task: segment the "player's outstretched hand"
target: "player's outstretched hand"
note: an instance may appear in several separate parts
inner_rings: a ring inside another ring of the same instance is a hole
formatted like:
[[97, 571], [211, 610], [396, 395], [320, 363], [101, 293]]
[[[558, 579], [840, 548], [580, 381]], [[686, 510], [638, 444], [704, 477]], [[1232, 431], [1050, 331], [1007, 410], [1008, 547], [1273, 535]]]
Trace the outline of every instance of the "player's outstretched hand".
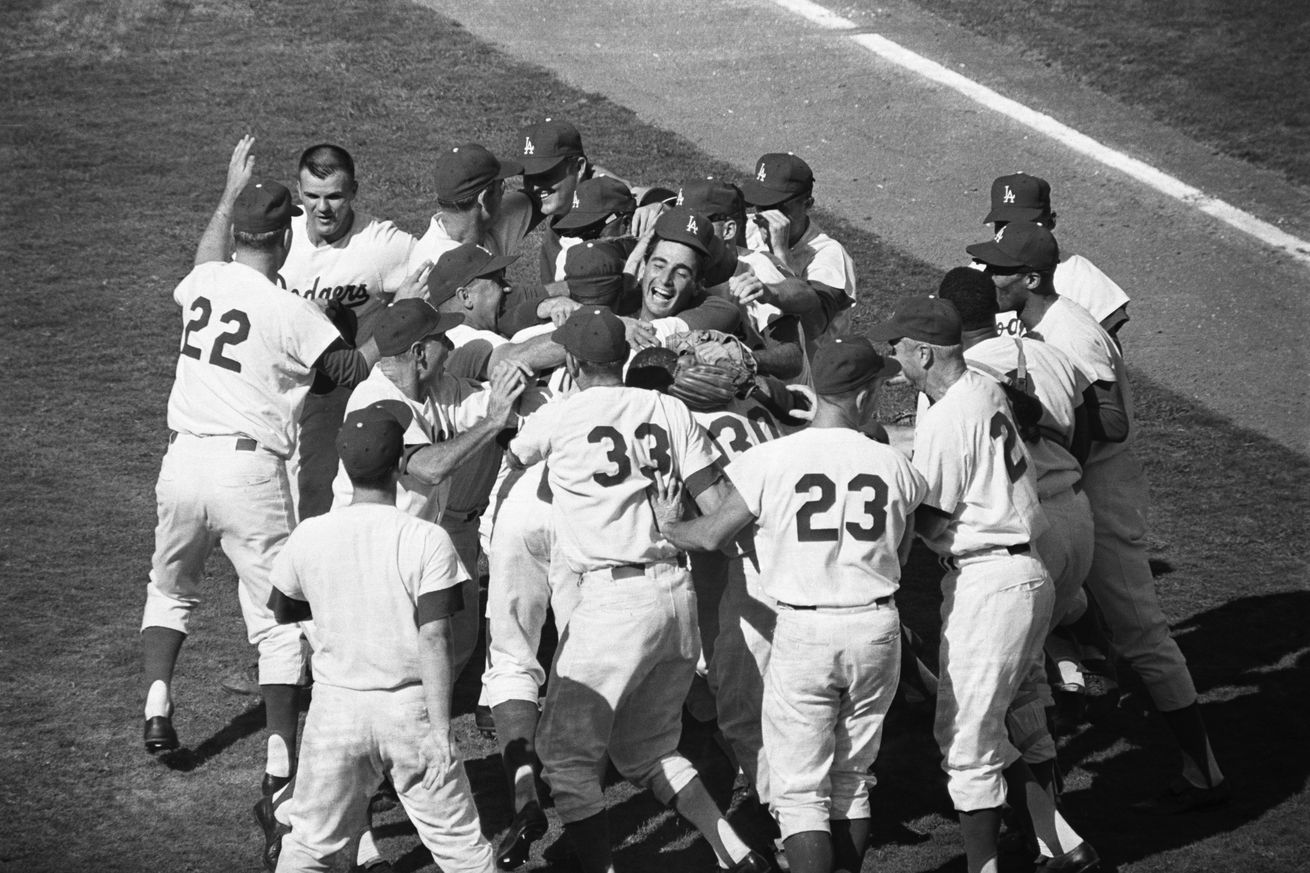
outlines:
[[647, 488], [651, 506], [656, 519], [657, 527], [662, 530], [670, 524], [681, 520], [683, 511], [682, 492], [681, 481], [671, 474], [666, 474], [656, 470], [653, 474], [653, 481]]
[[625, 262], [624, 273], [635, 277], [639, 276], [641, 268], [654, 237], [653, 223], [652, 227], [637, 235], [637, 244]]
[[625, 336], [629, 344], [634, 350], [638, 350], [659, 345], [654, 328], [648, 323], [632, 317], [622, 316], [621, 319], [625, 326]]
[[422, 783], [423, 788], [431, 791], [450, 769], [454, 759], [449, 728], [439, 729], [434, 725], [422, 739], [419, 746], [420, 760], [424, 768]]
[[394, 300], [421, 298], [426, 295], [428, 278], [434, 265], [433, 261], [424, 261], [413, 273], [408, 276], [397, 290]]
[[659, 215], [667, 208], [663, 202], [653, 202], [637, 208], [634, 213], [631, 224], [632, 234], [641, 239], [648, 231], [652, 232]]
[[789, 411], [789, 415], [794, 418], [806, 421], [813, 421], [817, 405], [817, 399], [813, 389], [803, 384], [788, 384], [786, 387], [788, 391], [797, 396], [793, 408]]
[[548, 318], [557, 327], [562, 326], [574, 311], [581, 308], [582, 304], [569, 297], [551, 297], [539, 304], [538, 309], [538, 316]]
[[244, 189], [253, 177], [254, 171], [254, 158], [252, 150], [255, 139], [252, 135], [245, 135], [235, 146], [230, 160], [225, 187], [225, 197], [234, 202], [236, 198]]
[[518, 362], [508, 361], [500, 361], [489, 374], [489, 390], [491, 394], [488, 407], [488, 418], [495, 422], [502, 428], [509, 425], [515, 414], [517, 402], [529, 383], [532, 373], [526, 366]]

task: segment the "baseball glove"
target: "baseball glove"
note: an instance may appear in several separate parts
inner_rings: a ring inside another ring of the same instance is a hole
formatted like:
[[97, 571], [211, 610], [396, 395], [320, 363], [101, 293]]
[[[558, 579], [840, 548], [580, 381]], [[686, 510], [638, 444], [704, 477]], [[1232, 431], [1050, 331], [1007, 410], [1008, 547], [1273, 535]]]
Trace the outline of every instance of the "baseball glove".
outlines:
[[753, 388], [756, 366], [753, 354], [740, 340], [723, 332], [710, 330], [697, 330], [673, 335], [666, 340], [666, 347], [678, 354], [678, 364], [669, 393], [682, 400], [692, 409], [705, 411], [722, 408], [735, 398], [747, 396]]

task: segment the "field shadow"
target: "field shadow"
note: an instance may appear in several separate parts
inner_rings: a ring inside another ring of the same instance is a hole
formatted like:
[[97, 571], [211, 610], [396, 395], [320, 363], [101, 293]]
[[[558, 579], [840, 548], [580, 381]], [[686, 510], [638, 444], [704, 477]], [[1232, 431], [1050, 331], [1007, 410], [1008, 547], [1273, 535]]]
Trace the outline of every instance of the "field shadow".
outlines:
[[179, 772], [191, 772], [239, 742], [264, 730], [266, 723], [265, 707], [262, 701], [233, 717], [228, 724], [193, 748], [183, 747], [159, 756], [160, 762], [170, 769]]

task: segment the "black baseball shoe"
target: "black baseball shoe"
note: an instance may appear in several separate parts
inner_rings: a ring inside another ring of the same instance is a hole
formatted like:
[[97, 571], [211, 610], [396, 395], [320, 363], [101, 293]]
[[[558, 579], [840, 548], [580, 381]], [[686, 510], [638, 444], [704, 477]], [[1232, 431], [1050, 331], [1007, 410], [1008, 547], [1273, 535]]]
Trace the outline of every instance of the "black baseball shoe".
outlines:
[[170, 716], [155, 716], [145, 720], [143, 737], [145, 750], [151, 754], [179, 749], [180, 744]]
[[539, 804], [535, 802], [529, 802], [515, 814], [508, 831], [497, 847], [496, 864], [503, 870], [512, 871], [523, 865], [529, 858], [532, 844], [544, 836], [549, 828], [547, 819]]

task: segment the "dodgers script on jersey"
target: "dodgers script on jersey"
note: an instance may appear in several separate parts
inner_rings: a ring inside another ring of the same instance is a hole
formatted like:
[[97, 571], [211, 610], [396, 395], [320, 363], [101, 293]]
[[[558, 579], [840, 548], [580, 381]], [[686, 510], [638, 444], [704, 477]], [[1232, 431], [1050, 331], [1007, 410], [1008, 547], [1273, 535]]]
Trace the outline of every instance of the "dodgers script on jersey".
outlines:
[[279, 271], [279, 283], [295, 295], [324, 304], [331, 299], [351, 308], [361, 322], [369, 320], [402, 285], [407, 275], [406, 268], [415, 239], [389, 222], [356, 212], [350, 230], [332, 243], [313, 243], [305, 229], [306, 215], [292, 217], [292, 244], [286, 260]]
[[943, 533], [925, 542], [939, 555], [963, 556], [978, 550], [1028, 543], [1036, 539], [1047, 526], [1039, 506], [1030, 457], [1010, 414], [1004, 392], [993, 379], [969, 370], [916, 421], [913, 463], [928, 481], [929, 491], [923, 502], [953, 517]]
[[928, 492], [925, 480], [900, 453], [853, 430], [842, 428], [809, 428], [749, 450], [728, 465], [727, 474], [758, 521], [755, 540], [764, 592], [778, 601], [803, 606], [852, 607], [867, 605], [896, 591], [901, 573], [896, 551], [905, 531], [907, 518]]
[[296, 422], [314, 376], [313, 365], [340, 334], [319, 308], [285, 294], [259, 272], [237, 262], [214, 262], [198, 265], [174, 290], [174, 300], [182, 307], [184, 324], [175, 378], [168, 405], [168, 426], [173, 431], [197, 436], [242, 435], [253, 438], [267, 450], [286, 460], [294, 448]]
[[529, 417], [509, 449], [524, 465], [547, 459], [561, 553], [576, 573], [633, 563], [643, 564], [672, 559], [678, 551], [660, 537], [647, 493], [656, 470], [686, 480], [715, 463], [713, 447], [681, 401], [647, 390], [613, 386], [595, 386], [544, 406]]

